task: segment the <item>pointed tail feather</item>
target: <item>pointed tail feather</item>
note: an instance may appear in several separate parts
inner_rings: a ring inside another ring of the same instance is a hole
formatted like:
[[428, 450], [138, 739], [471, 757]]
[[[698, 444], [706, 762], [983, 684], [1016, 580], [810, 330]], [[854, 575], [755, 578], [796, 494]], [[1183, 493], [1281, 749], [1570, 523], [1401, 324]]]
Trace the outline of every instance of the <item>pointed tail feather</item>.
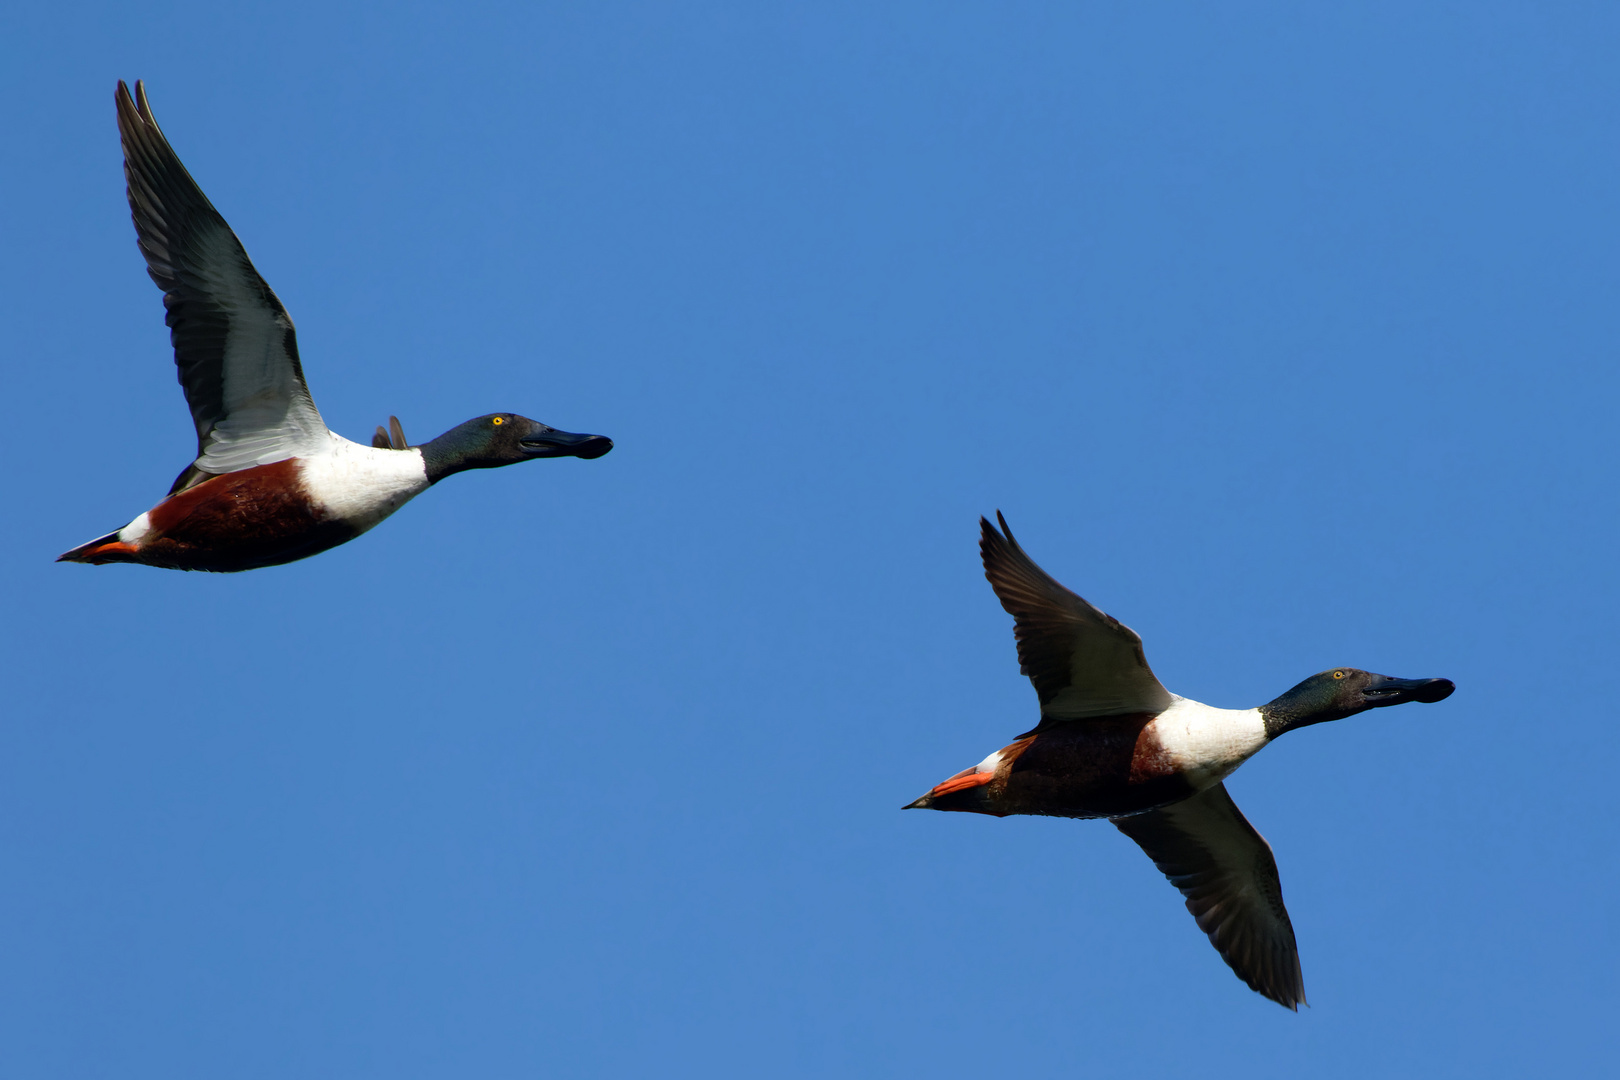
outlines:
[[138, 548], [134, 545], [123, 542], [119, 539], [119, 532], [115, 531], [71, 550], [59, 556], [56, 561], [72, 561], [99, 565], [114, 562], [140, 562]]

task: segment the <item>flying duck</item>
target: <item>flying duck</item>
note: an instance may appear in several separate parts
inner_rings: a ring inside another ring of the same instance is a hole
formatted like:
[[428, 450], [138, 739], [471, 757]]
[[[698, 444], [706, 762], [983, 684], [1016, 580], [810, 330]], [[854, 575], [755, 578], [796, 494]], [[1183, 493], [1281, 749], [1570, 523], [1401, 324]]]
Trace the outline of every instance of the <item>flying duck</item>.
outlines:
[[1246, 711], [1215, 708], [1168, 692], [1149, 669], [1139, 635], [1051, 578], [1022, 550], [998, 511], [1001, 532], [981, 517], [981, 554], [987, 578], [1005, 610], [1013, 616], [1021, 673], [1031, 678], [1042, 708], [1039, 725], [977, 764], [947, 779], [906, 807], [1005, 816], [1023, 814], [1107, 819], [1139, 845], [1185, 898], [1186, 906], [1224, 960], [1252, 989], [1294, 1011], [1305, 997], [1296, 941], [1282, 897], [1277, 865], [1270, 847], [1236, 807], [1222, 780], [1271, 741], [1287, 731], [1409, 701], [1438, 702], [1456, 689], [1447, 678], [1398, 679], [1342, 666], [1312, 676], [1269, 703]]
[[139, 80], [133, 98], [122, 80], [114, 93], [130, 204], [140, 248], [152, 278], [163, 291], [178, 373], [198, 434], [198, 458], [180, 474], [165, 499], [121, 529], [62, 554], [57, 560], [92, 563], [129, 562], [174, 569], [231, 572], [282, 564], [319, 553], [361, 535], [445, 476], [468, 469], [496, 467], [539, 458], [604, 456], [614, 444], [604, 436], [565, 432], [513, 413], [493, 413], [469, 421], [420, 446], [408, 446], [398, 419], [378, 428], [370, 447], [351, 442], [326, 428], [304, 380], [292, 321], [278, 298], [254, 268], [238, 238], [195, 183], [160, 130]]

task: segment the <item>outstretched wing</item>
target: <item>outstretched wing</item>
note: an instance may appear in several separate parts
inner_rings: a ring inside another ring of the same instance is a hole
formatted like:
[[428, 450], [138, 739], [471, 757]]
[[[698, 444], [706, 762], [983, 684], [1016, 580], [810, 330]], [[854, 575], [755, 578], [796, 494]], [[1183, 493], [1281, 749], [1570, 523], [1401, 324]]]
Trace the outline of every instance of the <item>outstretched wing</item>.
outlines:
[[1000, 533], [982, 517], [980, 547], [986, 576], [1005, 610], [1013, 616], [1021, 672], [1030, 678], [1040, 699], [1043, 723], [1131, 713], [1158, 714], [1175, 699], [1157, 680], [1146, 661], [1139, 635], [1051, 578], [1019, 547], [999, 511]]
[[163, 291], [178, 374], [196, 425], [199, 447], [196, 465], [182, 474], [175, 491], [206, 478], [317, 451], [327, 442], [327, 430], [307, 388], [299, 362], [294, 326], [278, 298], [254, 268], [237, 237], [195, 183], [159, 129], [139, 80], [133, 98], [121, 80], [115, 96], [130, 204], [141, 250], [152, 278]]
[[1191, 798], [1142, 814], [1113, 819], [1114, 824], [1141, 847], [1185, 898], [1186, 906], [1227, 964], [1255, 991], [1295, 1011], [1306, 999], [1295, 937], [1282, 897], [1278, 870], [1271, 848], [1240, 812], [1221, 783]]

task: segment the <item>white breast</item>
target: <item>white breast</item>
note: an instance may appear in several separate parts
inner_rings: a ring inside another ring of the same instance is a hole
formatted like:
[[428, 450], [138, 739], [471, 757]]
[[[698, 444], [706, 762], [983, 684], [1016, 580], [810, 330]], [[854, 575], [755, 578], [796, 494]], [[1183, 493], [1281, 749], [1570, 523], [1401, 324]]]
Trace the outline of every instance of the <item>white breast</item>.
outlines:
[[329, 452], [301, 458], [301, 479], [307, 492], [328, 517], [340, 518], [361, 533], [370, 529], [429, 486], [423, 458], [419, 447], [401, 451], [364, 446], [330, 433], [331, 444]]
[[1199, 791], [1220, 781], [1266, 744], [1265, 724], [1258, 709], [1238, 710], [1220, 709], [1178, 696], [1170, 706], [1150, 723], [1142, 734], [1154, 738], [1171, 762]]

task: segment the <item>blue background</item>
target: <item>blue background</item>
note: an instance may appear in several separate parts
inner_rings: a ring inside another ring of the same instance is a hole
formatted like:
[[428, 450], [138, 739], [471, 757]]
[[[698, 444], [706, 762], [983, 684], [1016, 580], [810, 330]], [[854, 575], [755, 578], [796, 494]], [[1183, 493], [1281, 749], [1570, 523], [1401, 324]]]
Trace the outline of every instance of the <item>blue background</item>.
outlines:
[[[292, 4], [14, 5], [0, 40], [7, 345], [4, 716], [0, 724], [0, 1074], [10, 1077], [1175, 1075], [1289, 1077], [1593, 1075], [1616, 1049], [1613, 425], [1620, 227], [1620, 12], [1608, 4], [833, 4]], [[457, 476], [352, 545], [295, 565], [228, 577], [50, 562], [152, 505], [195, 450], [161, 318], [129, 225], [111, 100], [115, 78], [144, 78], [164, 130], [294, 315], [314, 396], [334, 430], [363, 441], [392, 412], [415, 441], [493, 409], [616, 438], [612, 455]], [[1037, 708], [976, 555], [976, 516], [999, 509], [1052, 574], [1137, 629], [1170, 689], [1222, 707], [1254, 706], [1330, 665], [1457, 681], [1445, 704], [1376, 711], [1282, 739], [1228, 784], [1278, 854], [1313, 1007], [1293, 1016], [1236, 982], [1143, 854], [1104, 823], [898, 812], [900, 805], [1029, 728]]]

